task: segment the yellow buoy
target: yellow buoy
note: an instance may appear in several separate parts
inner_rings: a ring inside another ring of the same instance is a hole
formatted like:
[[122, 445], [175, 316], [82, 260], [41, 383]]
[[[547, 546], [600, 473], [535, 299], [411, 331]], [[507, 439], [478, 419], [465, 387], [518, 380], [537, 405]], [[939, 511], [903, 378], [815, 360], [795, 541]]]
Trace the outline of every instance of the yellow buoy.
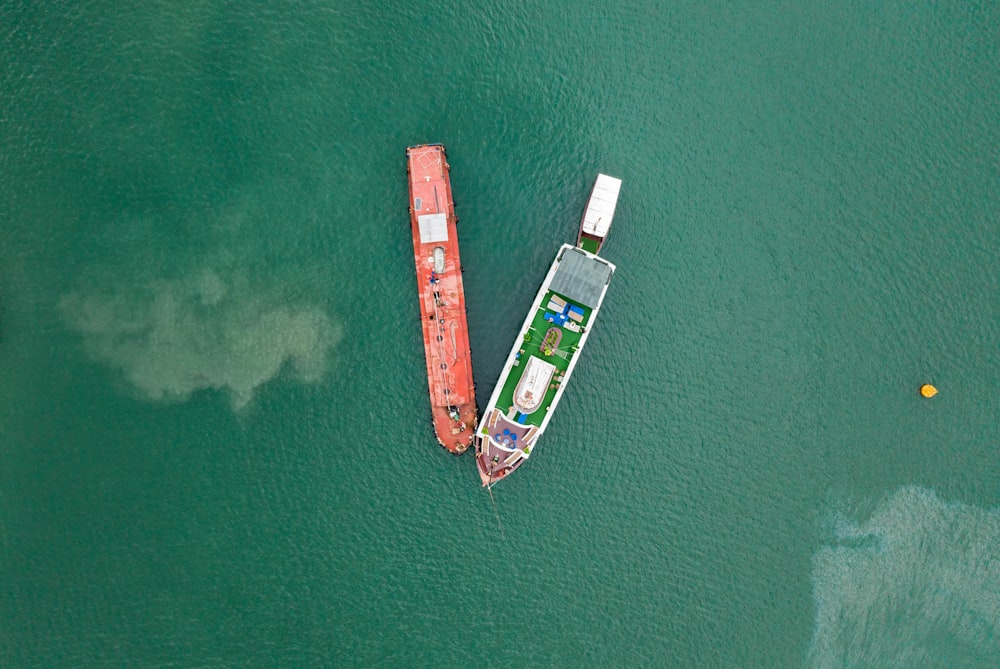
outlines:
[[936, 395], [938, 391], [933, 385], [929, 384], [923, 384], [920, 389], [920, 394], [926, 398], [930, 398]]

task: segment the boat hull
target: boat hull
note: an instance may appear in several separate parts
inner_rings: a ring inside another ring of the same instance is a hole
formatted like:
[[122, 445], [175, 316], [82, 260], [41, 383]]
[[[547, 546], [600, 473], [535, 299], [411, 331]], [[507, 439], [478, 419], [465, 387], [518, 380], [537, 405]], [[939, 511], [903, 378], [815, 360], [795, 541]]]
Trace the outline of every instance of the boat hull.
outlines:
[[411, 228], [429, 394], [434, 432], [439, 443], [454, 454], [461, 454], [472, 445], [477, 416], [461, 262], [459, 254], [456, 220], [450, 180], [450, 168], [443, 145], [416, 145], [407, 149]]
[[600, 310], [616, 266], [595, 255], [567, 244], [562, 246], [542, 283], [505, 363], [498, 382], [477, 426], [475, 439], [477, 468], [483, 485], [489, 486], [507, 477], [529, 458], [546, 428], [570, 378]]

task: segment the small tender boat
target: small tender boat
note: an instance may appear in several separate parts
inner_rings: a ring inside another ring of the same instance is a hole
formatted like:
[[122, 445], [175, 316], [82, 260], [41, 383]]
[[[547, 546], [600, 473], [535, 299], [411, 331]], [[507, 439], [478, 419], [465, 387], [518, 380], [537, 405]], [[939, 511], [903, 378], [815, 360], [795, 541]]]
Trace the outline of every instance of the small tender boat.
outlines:
[[599, 253], [612, 223], [622, 182], [620, 179], [603, 174], [599, 174], [595, 182], [582, 219], [577, 242], [577, 246], [595, 254]]

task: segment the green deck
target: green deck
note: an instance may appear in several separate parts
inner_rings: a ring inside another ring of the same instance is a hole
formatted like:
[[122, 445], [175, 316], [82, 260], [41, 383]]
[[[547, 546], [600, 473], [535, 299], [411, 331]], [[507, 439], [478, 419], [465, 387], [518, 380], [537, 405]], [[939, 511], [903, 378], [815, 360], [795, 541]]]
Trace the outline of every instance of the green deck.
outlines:
[[579, 244], [579, 247], [586, 251], [591, 252], [589, 253], [597, 254], [600, 246], [599, 242], [597, 240], [581, 237]]
[[[525, 424], [540, 426], [554, 397], [559, 386], [559, 378], [564, 375], [572, 359], [576, 355], [583, 332], [573, 332], [568, 329], [546, 321], [544, 317], [550, 300], [554, 295], [568, 303], [571, 301], [551, 290], [547, 291], [534, 315], [525, 337], [520, 343], [519, 356], [504, 382], [495, 406], [506, 414], [513, 408], [513, 396], [528, 356], [534, 355], [556, 367], [557, 371], [538, 409], [527, 417]], [[561, 338], [556, 348], [547, 356], [543, 346], [547, 332], [553, 327], [561, 332]], [[583, 309], [584, 315], [579, 325], [584, 328], [589, 326], [593, 309], [578, 303], [571, 303]], [[481, 432], [485, 435], [488, 431], [484, 426]]]

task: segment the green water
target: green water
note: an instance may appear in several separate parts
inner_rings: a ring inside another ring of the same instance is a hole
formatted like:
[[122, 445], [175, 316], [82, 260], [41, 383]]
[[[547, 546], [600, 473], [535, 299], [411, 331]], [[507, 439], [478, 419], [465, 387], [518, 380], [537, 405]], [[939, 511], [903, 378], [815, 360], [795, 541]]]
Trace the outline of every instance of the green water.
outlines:
[[[525, 3], [0, 3], [0, 665], [14, 667], [158, 666], [612, 667], [995, 667], [1000, 665], [1000, 252], [1000, 10], [995, 3]], [[600, 317], [556, 415], [530, 462], [494, 490], [502, 530], [470, 457], [451, 457], [435, 445], [430, 428], [406, 208], [404, 146], [432, 140], [447, 144], [457, 201], [478, 399], [483, 404], [558, 244], [571, 240], [597, 171], [625, 180], [615, 223], [602, 255], [619, 266]], [[941, 390], [932, 401], [916, 395], [924, 381]]]

